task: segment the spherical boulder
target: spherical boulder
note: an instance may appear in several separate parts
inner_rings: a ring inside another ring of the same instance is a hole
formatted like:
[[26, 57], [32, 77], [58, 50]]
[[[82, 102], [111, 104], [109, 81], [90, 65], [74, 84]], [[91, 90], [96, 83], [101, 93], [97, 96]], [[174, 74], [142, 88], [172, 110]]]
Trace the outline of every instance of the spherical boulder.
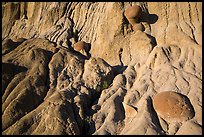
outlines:
[[127, 19], [131, 25], [133, 25], [137, 23], [139, 23], [139, 18], [141, 14], [142, 11], [140, 7], [141, 6], [135, 5], [133, 6], [132, 6], [125, 10], [124, 14]]
[[166, 121], [169, 122], [179, 122], [186, 121], [194, 117], [195, 113], [192, 105], [191, 104], [189, 99], [185, 96], [179, 93], [171, 91], [166, 91], [168, 92], [163, 92], [156, 94], [153, 98], [153, 106], [158, 115]]
[[78, 41], [78, 42], [74, 44], [74, 50], [80, 52], [82, 50], [86, 51], [84, 52], [89, 52], [91, 47], [89, 46], [91, 45], [83, 41]]

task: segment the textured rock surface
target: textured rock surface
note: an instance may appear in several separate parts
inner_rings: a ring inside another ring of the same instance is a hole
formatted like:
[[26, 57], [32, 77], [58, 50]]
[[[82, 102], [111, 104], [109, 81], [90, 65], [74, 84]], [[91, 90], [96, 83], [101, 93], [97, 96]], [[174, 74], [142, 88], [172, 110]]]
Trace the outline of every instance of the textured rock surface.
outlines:
[[[133, 134], [139, 135], [184, 134], [202, 134], [202, 2], [185, 2], [181, 3], [171, 2], [78, 2], [2, 2], [2, 134], [56, 134], [60, 135], [65, 134], [71, 135], [84, 134], [114, 135]], [[154, 108], [154, 99], [157, 95], [168, 91], [172, 91], [184, 95], [190, 102], [194, 111], [193, 116], [189, 119], [178, 121], [171, 121], [165, 119], [158, 110]], [[128, 20], [124, 14], [125, 10], [134, 5], [139, 5], [142, 10], [137, 26], [132, 27]], [[74, 44], [80, 41], [84, 41], [91, 44], [91, 49], [87, 55], [74, 50]]]

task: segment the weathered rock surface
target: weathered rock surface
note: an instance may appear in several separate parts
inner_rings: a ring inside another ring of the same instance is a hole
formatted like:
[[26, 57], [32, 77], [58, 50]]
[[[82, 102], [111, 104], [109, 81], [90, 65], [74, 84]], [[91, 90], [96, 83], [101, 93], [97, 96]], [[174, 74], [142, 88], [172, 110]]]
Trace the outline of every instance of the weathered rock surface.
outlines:
[[[117, 135], [132, 134], [141, 135], [202, 134], [202, 2], [185, 2], [181, 3], [173, 2], [103, 2], [2, 2], [2, 134], [26, 134], [75, 135], [82, 134], [105, 135]], [[125, 10], [134, 5], [139, 5], [142, 11], [136, 25], [132, 26], [124, 14]], [[178, 94], [184, 96], [190, 103], [192, 108], [181, 116], [169, 112], [168, 107], [172, 108], [173, 112], [180, 113], [179, 104], [189, 107]], [[74, 44], [81, 41], [91, 44], [87, 54], [81, 53], [74, 49]], [[165, 106], [165, 97], [158, 96], [171, 90], [176, 95], [169, 98], [171, 103]], [[166, 112], [171, 113], [170, 119], [166, 118]]]

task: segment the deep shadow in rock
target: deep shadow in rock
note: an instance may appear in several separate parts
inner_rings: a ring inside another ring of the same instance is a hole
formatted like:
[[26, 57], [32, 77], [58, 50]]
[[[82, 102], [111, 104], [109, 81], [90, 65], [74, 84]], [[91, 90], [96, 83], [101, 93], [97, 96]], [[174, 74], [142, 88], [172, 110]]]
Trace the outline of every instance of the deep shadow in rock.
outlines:
[[78, 38], [79, 31], [77, 30], [76, 29], [73, 33], [74, 40], [77, 42], [79, 37]]
[[158, 21], [158, 16], [155, 14], [151, 14], [144, 12], [141, 13], [140, 21], [143, 22], [147, 22], [148, 24], [152, 24], [156, 23], [157, 19]]
[[87, 56], [84, 55], [79, 52], [78, 52], [74, 50], [70, 51], [72, 52], [72, 54], [79, 57], [83, 60], [88, 60], [89, 59], [91, 55], [90, 54]]
[[4, 55], [10, 52], [16, 48], [23, 43], [26, 39], [22, 38], [18, 41], [16, 42], [15, 42], [11, 39], [7, 39], [3, 41], [2, 42], [2, 55]]
[[72, 49], [70, 48], [72, 48], [72, 43], [68, 38], [67, 42], [68, 48]]
[[[158, 16], [155, 14], [149, 14], [148, 10], [146, 14], [146, 12], [142, 12], [141, 15], [140, 21], [143, 22], [147, 22], [148, 24], [152, 24], [156, 23], [157, 19], [158, 21]], [[146, 35], [150, 38], [151, 42], [151, 44], [152, 44], [154, 48], [157, 44], [155, 37], [152, 36], [148, 34]]]
[[95, 126], [95, 122], [91, 122], [90, 125], [88, 125], [87, 135], [89, 135], [93, 134], [96, 130]]
[[6, 88], [11, 81], [14, 77], [15, 75], [21, 72], [26, 72], [28, 69], [26, 67], [22, 66], [18, 66], [11, 63], [2, 63], [2, 95], [3, 95]]
[[157, 44], [155, 37], [151, 36], [152, 35], [147, 34], [148, 37], [151, 41], [151, 43], [153, 47], [154, 48]]
[[[125, 118], [125, 111], [123, 107], [122, 103], [124, 99], [125, 93], [126, 92], [125, 90], [124, 94], [120, 95], [122, 96], [117, 96], [114, 98], [115, 112], [116, 110], [113, 120], [116, 124], [117, 123], [124, 120]], [[109, 113], [111, 113], [110, 111]]]
[[114, 76], [119, 75], [117, 74], [121, 74], [126, 70], [127, 66], [117, 65], [112, 67], [113, 68]]
[[148, 110], [151, 114], [151, 118], [153, 123], [157, 126], [155, 129], [159, 134], [164, 135], [165, 135], [165, 131], [163, 130], [159, 121], [159, 119], [157, 114], [153, 107], [152, 100], [151, 96], [150, 98], [149, 96], [147, 99], [147, 104]]
[[21, 72], [24, 72], [28, 70], [26, 67], [22, 66], [18, 66], [11, 63], [4, 63], [3, 61], [2, 66], [2, 74], [8, 73], [12, 73], [13, 75], [17, 74]]

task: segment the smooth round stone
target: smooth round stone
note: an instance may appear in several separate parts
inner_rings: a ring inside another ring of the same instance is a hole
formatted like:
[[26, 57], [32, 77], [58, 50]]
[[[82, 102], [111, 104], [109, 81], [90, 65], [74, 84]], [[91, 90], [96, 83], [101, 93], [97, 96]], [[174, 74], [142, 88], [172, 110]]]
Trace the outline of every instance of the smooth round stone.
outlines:
[[168, 122], [179, 122], [186, 121], [194, 117], [195, 113], [193, 108], [191, 104], [189, 99], [185, 96], [179, 93], [174, 92], [170, 91], [166, 91], [168, 92], [163, 92], [156, 94], [153, 98], [153, 106], [158, 115], [162, 118]]

